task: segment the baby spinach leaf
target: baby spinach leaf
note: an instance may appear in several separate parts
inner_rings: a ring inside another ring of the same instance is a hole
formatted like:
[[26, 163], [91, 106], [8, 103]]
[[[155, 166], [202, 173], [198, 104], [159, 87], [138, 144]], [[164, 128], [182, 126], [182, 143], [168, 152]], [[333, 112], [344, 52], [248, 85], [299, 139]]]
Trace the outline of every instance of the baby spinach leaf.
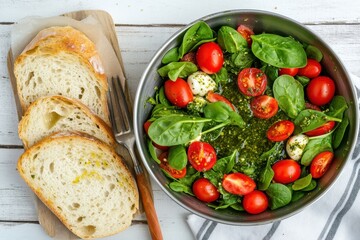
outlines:
[[187, 164], [187, 155], [185, 147], [182, 145], [178, 145], [176, 146], [170, 147], [168, 155], [168, 162], [171, 167], [177, 170], [182, 170]]
[[290, 37], [285, 37], [274, 34], [263, 33], [258, 35], [252, 35], [252, 44], [251, 48], [254, 55], [261, 60], [273, 66], [281, 68], [297, 68], [304, 67], [307, 63], [307, 56], [305, 51], [300, 43]]
[[285, 158], [286, 154], [285, 155], [284, 147], [285, 143], [283, 141], [279, 142], [276, 142], [272, 148], [266, 152], [262, 153], [260, 157], [261, 162], [263, 162], [268, 161], [270, 166], [271, 165], [274, 164], [277, 160]]
[[188, 194], [194, 196], [194, 195], [191, 188], [193, 183], [196, 179], [200, 177], [200, 172], [197, 171], [191, 167], [189, 167], [188, 166], [186, 175], [184, 178], [178, 179], [174, 179], [174, 181], [169, 184], [169, 186], [173, 191], [178, 192], [183, 192]]
[[298, 134], [306, 132], [317, 128], [321, 126], [325, 123], [329, 121], [332, 121], [341, 122], [341, 119], [329, 116], [323, 112], [321, 112], [316, 110], [308, 109], [304, 109], [306, 110], [301, 111], [298, 115], [294, 121], [295, 127], [296, 125], [295, 134]]
[[344, 137], [347, 127], [349, 124], [349, 118], [345, 115], [342, 121], [335, 130], [333, 134], [333, 145], [334, 149], [337, 149], [340, 145]]
[[167, 98], [166, 97], [164, 90], [164, 89], [163, 85], [159, 90], [158, 99], [159, 99], [159, 103], [164, 105], [167, 106], [171, 106], [171, 105]]
[[163, 57], [161, 61], [163, 65], [164, 64], [167, 64], [171, 62], [175, 62], [179, 60], [180, 59], [179, 56], [178, 47], [176, 47], [171, 49], [163, 56]]
[[329, 107], [329, 111], [325, 113], [329, 116], [333, 116], [331, 117], [342, 119], [343, 117], [343, 113], [347, 110], [348, 106], [344, 97], [342, 96], [336, 95], [338, 96], [334, 96], [331, 102]]
[[261, 69], [265, 74], [267, 76], [268, 80], [270, 80], [268, 84], [270, 83], [270, 86], [271, 88], [273, 83], [279, 76], [278, 72], [279, 68], [273, 66], [265, 63], [264, 62], [261, 68]]
[[310, 58], [314, 59], [318, 62], [320, 62], [322, 60], [323, 56], [322, 52], [316, 47], [312, 45], [308, 45], [306, 48], [306, 53], [308, 58]]
[[305, 188], [310, 185], [312, 179], [312, 175], [310, 174], [306, 175], [306, 176], [296, 180], [292, 186], [292, 189], [296, 191], [301, 190]]
[[148, 134], [151, 140], [160, 145], [165, 146], [173, 146], [177, 145], [186, 144], [200, 135], [205, 122], [211, 121], [211, 119], [207, 119], [203, 118], [190, 116], [173, 114], [168, 116], [163, 116], [155, 120], [149, 127]]
[[292, 197], [291, 202], [295, 202], [299, 200], [303, 197], [305, 196], [305, 192], [301, 191], [295, 191], [292, 193]]
[[269, 160], [266, 165], [260, 173], [259, 178], [258, 185], [258, 189], [263, 191], [267, 190], [274, 176], [274, 172], [269, 163]]
[[306, 192], [314, 190], [317, 185], [317, 184], [316, 180], [312, 179], [309, 185], [303, 189], [302, 190], [302, 191], [306, 191]]
[[197, 66], [194, 63], [190, 62], [172, 62], [162, 67], [157, 70], [160, 76], [164, 78], [167, 77], [174, 81], [178, 78], [185, 78], [198, 70]]
[[297, 76], [299, 75], [295, 76], [295, 79], [300, 82], [303, 86], [306, 86], [310, 81], [311, 80], [307, 77], [303, 76]]
[[290, 189], [286, 186], [282, 184], [278, 183], [272, 183], [268, 188], [266, 191], [266, 192], [269, 197], [269, 205], [271, 210], [275, 210], [276, 209], [284, 206], [291, 202], [292, 194]]
[[228, 76], [228, 72], [226, 68], [224, 67], [222, 67], [219, 72], [218, 72], [214, 74], [210, 75], [213, 80], [215, 80], [216, 83], [220, 83], [224, 82], [224, 83], [228, 82], [229, 78]]
[[247, 42], [243, 36], [233, 28], [229, 26], [223, 26], [219, 29], [218, 33], [218, 37], [217, 39], [218, 43], [222, 49], [226, 51], [231, 53], [235, 53], [240, 51], [248, 46]]
[[204, 114], [206, 118], [208, 118], [212, 119], [217, 122], [226, 123], [233, 125], [236, 125], [240, 127], [244, 127], [245, 123], [239, 114], [231, 109], [228, 105], [223, 102], [220, 101], [212, 103], [208, 103], [204, 109]]
[[184, 36], [181, 44], [178, 51], [179, 53], [179, 59], [186, 53], [190, 51], [197, 43], [203, 40], [209, 39], [213, 39], [213, 33], [212, 29], [208, 26], [208, 24], [203, 21], [199, 21], [189, 28], [186, 32]]
[[215, 165], [213, 166], [213, 170], [219, 172], [220, 172], [223, 174], [227, 174], [233, 169], [238, 151], [236, 149], [231, 155], [217, 160]]
[[331, 134], [330, 134], [323, 137], [315, 138], [314, 139], [310, 139], [304, 150], [301, 160], [301, 164], [305, 166], [309, 166], [314, 157], [318, 154], [325, 151], [333, 151], [332, 148], [332, 138]]
[[191, 186], [186, 185], [180, 182], [174, 181], [169, 184], [170, 189], [176, 192], [183, 192], [193, 196], [195, 195], [192, 193]]
[[275, 99], [277, 100], [280, 108], [291, 118], [296, 118], [301, 111], [305, 108], [305, 102], [303, 86], [296, 80], [292, 76], [286, 75], [282, 75], [277, 78], [273, 84], [273, 91]]
[[160, 160], [158, 159], [155, 147], [153, 145], [151, 140], [149, 139], [147, 139], [148, 148], [150, 155], [154, 161], [158, 163], [159, 164], [160, 164]]
[[152, 111], [151, 118], [151, 119], [149, 120], [154, 121], [159, 118], [163, 116], [176, 115], [183, 114], [185, 113], [174, 106], [167, 106], [163, 104], [156, 104]]

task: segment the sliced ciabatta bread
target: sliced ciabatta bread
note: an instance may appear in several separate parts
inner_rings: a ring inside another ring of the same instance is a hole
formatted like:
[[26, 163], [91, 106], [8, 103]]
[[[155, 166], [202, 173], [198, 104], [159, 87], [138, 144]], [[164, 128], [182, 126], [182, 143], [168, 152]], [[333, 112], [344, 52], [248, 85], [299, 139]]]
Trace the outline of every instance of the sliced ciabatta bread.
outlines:
[[136, 186], [133, 178], [127, 167], [123, 163], [121, 159], [112, 148], [100, 141], [77, 135], [60, 134], [46, 138], [24, 152], [19, 159], [17, 167], [20, 174], [25, 181], [34, 192], [63, 223], [76, 235], [82, 238], [98, 238], [114, 234], [123, 230], [130, 226], [134, 214], [137, 210], [139, 198]]
[[17, 58], [14, 64], [14, 72], [16, 80], [18, 95], [22, 109], [25, 111], [29, 106], [33, 102], [39, 97], [53, 95], [60, 95], [80, 100], [99, 116], [108, 124], [110, 123], [109, 118], [109, 112], [107, 104], [107, 95], [108, 86], [103, 66], [102, 65], [94, 43], [90, 40], [81, 32], [71, 27], [52, 27], [41, 31]]
[[18, 129], [19, 137], [23, 141], [25, 148], [30, 147], [43, 138], [52, 134], [53, 133], [61, 131], [76, 131], [85, 133], [95, 137], [111, 146], [115, 146], [115, 140], [111, 128], [101, 119], [92, 113], [89, 108], [77, 100], [68, 98], [61, 96], [49, 96], [45, 97], [41, 97], [31, 104], [20, 121]]

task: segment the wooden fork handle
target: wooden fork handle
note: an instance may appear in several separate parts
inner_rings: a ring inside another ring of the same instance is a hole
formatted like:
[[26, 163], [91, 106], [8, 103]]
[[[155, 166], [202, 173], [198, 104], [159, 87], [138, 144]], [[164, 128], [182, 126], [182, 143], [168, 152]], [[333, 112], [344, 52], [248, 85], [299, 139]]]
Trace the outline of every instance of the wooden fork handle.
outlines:
[[158, 219], [155, 209], [153, 200], [152, 198], [150, 186], [148, 181], [147, 181], [143, 172], [136, 174], [137, 183], [141, 198], [144, 208], [145, 213], [147, 218], [150, 234], [153, 240], [162, 240], [163, 238]]

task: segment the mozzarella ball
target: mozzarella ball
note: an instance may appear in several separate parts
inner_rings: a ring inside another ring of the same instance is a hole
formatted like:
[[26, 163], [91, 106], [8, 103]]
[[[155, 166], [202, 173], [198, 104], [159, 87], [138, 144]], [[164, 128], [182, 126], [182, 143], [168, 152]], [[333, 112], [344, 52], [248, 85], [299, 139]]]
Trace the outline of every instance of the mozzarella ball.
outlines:
[[199, 71], [197, 71], [189, 76], [187, 80], [188, 83], [192, 92], [194, 95], [205, 96], [209, 91], [213, 91], [216, 90], [217, 85], [216, 83], [210, 76], [203, 72]]
[[286, 145], [286, 151], [290, 158], [297, 161], [301, 159], [303, 152], [309, 140], [308, 136], [307, 136], [303, 134], [298, 134], [300, 135], [296, 135], [289, 138]]

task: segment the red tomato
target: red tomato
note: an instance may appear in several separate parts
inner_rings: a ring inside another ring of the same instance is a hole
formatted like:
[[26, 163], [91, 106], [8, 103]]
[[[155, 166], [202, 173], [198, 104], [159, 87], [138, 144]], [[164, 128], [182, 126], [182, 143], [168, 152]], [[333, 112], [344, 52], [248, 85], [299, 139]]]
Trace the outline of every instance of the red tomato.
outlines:
[[192, 190], [196, 197], [200, 200], [204, 202], [212, 202], [218, 199], [220, 195], [219, 191], [218, 190], [209, 180], [204, 178], [200, 178], [193, 183]]
[[235, 173], [225, 174], [223, 179], [222, 181], [222, 185], [227, 192], [237, 195], [244, 195], [248, 194], [253, 191], [256, 187], [256, 184], [253, 179], [246, 175], [242, 173]]
[[298, 71], [298, 75], [300, 76], [304, 76], [309, 78], [313, 78], [319, 76], [321, 72], [322, 68], [321, 64], [315, 60], [310, 58], [308, 59], [307, 60], [307, 65], [304, 67], [299, 69]]
[[187, 104], [193, 100], [193, 95], [191, 90], [190, 87], [186, 81], [180, 78], [179, 78], [175, 81], [169, 80], [165, 81], [164, 86], [164, 88], [165, 94], [168, 100], [174, 105], [178, 107], [183, 108], [187, 106]]
[[281, 160], [276, 162], [272, 167], [274, 174], [273, 180], [278, 183], [286, 184], [291, 183], [298, 179], [299, 178], [301, 173], [301, 169], [300, 165], [297, 161], [290, 159], [284, 159], [286, 160]]
[[264, 72], [259, 69], [255, 68], [244, 68], [238, 75], [238, 86], [240, 90], [244, 95], [249, 96], [257, 96], [262, 95], [266, 88], [267, 82], [267, 78]]
[[209, 42], [201, 45], [200, 46], [197, 51], [196, 56], [196, 60], [198, 65], [202, 71], [208, 74], [213, 74], [219, 71], [222, 67], [224, 62], [223, 53], [219, 45], [214, 42]]
[[268, 199], [265, 193], [261, 191], [257, 190], [255, 190], [250, 193], [244, 196], [242, 203], [245, 210], [247, 212], [251, 214], [258, 214], [266, 210], [268, 206]]
[[335, 93], [335, 84], [333, 80], [331, 78], [323, 76], [319, 76], [311, 80], [307, 86], [306, 90], [307, 96], [310, 102], [318, 106], [322, 106], [330, 102], [332, 99]]
[[250, 106], [254, 116], [263, 119], [268, 119], [272, 117], [277, 114], [278, 108], [278, 104], [275, 98], [266, 95], [262, 95], [253, 98], [250, 103]]
[[279, 71], [279, 75], [288, 75], [293, 76], [297, 75], [297, 74], [299, 70], [299, 68], [280, 68]]
[[197, 141], [196, 142], [192, 142], [188, 148], [188, 152], [187, 153], [189, 162], [196, 170], [201, 172], [210, 170], [214, 165], [216, 162], [217, 158], [215, 150], [209, 143]]
[[211, 91], [209, 91], [206, 97], [206, 99], [210, 102], [214, 102], [221, 101], [225, 103], [229, 106], [235, 111], [235, 108], [231, 102], [227, 99], [221, 95], [213, 92]]
[[317, 106], [311, 103], [307, 102], [306, 101], [305, 106], [306, 109], [310, 109], [314, 110], [321, 111], [320, 107]]
[[255, 35], [254, 34], [253, 30], [248, 27], [244, 25], [239, 25], [237, 29], [238, 32], [244, 37], [248, 44], [248, 46], [251, 46], [252, 42], [251, 35]]
[[185, 167], [181, 170], [177, 170], [171, 167], [168, 162], [168, 152], [164, 152], [160, 154], [159, 159], [161, 161], [160, 166], [160, 168], [167, 172], [170, 176], [177, 179], [182, 178], [186, 176], [186, 167]]
[[311, 137], [312, 136], [317, 136], [322, 135], [329, 132], [334, 128], [335, 124], [335, 122], [334, 121], [331, 121], [327, 122], [321, 126], [313, 130], [304, 133], [306, 134], [306, 135]]
[[313, 178], [319, 178], [323, 176], [330, 166], [331, 163], [333, 159], [334, 155], [332, 152], [328, 151], [320, 153], [317, 155], [316, 155], [314, 159], [312, 160], [310, 168], [310, 172]]
[[269, 140], [277, 142], [286, 140], [293, 132], [295, 128], [295, 127], [294, 123], [288, 120], [282, 120], [277, 122], [276, 122], [268, 129], [267, 133], [267, 137]]
[[[161, 150], [165, 151], [169, 149], [169, 147], [167, 146], [163, 146], [159, 145], [154, 142], [152, 142], [153, 146]], [[145, 129], [146, 134], [148, 134], [148, 130], [150, 126], [153, 123], [149, 121], [146, 121], [143, 126], [144, 126], [144, 131]]]

